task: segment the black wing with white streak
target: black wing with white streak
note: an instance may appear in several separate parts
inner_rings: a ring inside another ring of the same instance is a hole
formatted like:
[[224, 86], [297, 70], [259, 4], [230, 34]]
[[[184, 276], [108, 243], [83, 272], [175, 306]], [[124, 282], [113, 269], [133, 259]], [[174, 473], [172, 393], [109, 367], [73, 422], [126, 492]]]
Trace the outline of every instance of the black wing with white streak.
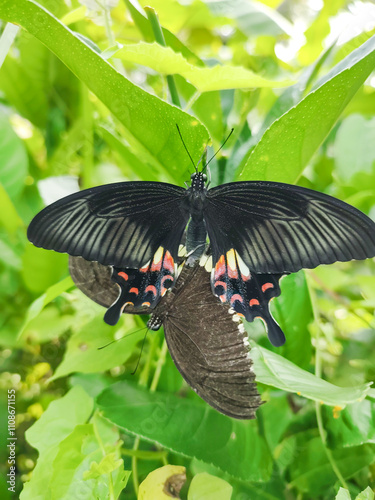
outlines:
[[[211, 292], [209, 275], [204, 268], [197, 266], [194, 270], [185, 266], [174, 289], [170, 295], [175, 295], [172, 304], [167, 305], [167, 311], [163, 323], [169, 351], [179, 371], [186, 381], [197, 393], [204, 400], [219, 411], [231, 417], [242, 419], [255, 419], [255, 411], [262, 404], [257, 390], [247, 338], [239, 317], [228, 312], [229, 307], [218, 302]], [[161, 311], [164, 304], [159, 305]]]
[[170, 252], [173, 258], [177, 258], [178, 246], [190, 214], [182, 205], [187, 191], [180, 187], [169, 184], [156, 182], [122, 182], [88, 189], [64, 198], [48, 206], [33, 219], [28, 229], [28, 238], [36, 246], [83, 257], [87, 260], [97, 261], [106, 265], [137, 268], [152, 258], [157, 249], [161, 246]]
[[253, 273], [274, 273], [295, 272], [303, 268], [313, 268], [321, 264], [328, 264], [339, 261], [359, 260], [375, 256], [375, 223], [360, 211], [337, 199], [309, 189], [280, 183], [268, 182], [239, 182], [226, 184], [208, 190], [204, 215], [213, 252], [214, 263], [231, 249], [236, 250]]

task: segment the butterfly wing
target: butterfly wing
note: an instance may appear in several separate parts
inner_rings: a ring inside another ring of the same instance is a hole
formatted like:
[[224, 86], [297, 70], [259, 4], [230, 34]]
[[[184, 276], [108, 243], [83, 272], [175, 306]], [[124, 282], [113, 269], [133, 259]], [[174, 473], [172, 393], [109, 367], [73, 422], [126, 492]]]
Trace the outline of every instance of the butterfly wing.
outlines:
[[213, 293], [224, 303], [228, 303], [240, 316], [251, 322], [257, 317], [261, 318], [265, 324], [270, 342], [277, 348], [285, 343], [285, 336], [280, 327], [274, 319], [270, 311], [269, 306], [270, 300], [279, 296], [281, 292], [279, 282], [283, 274], [261, 274], [251, 273], [237, 252], [232, 249], [225, 255], [221, 256], [211, 274], [211, 285]]
[[48, 206], [33, 219], [28, 229], [28, 238], [35, 246], [67, 253], [74, 256], [81, 256], [88, 260], [121, 267], [138, 268], [153, 257], [158, 248], [162, 247], [169, 251], [173, 258], [177, 258], [178, 246], [190, 214], [183, 203], [187, 190], [170, 184], [155, 182], [122, 182], [88, 189], [68, 196]]
[[[120, 287], [111, 278], [113, 269], [109, 266], [105, 266], [97, 262], [88, 261], [80, 257], [69, 256], [69, 270], [72, 278], [76, 286], [87, 296], [92, 300], [104, 307], [108, 308], [118, 301], [120, 294]], [[150, 307], [146, 306], [135, 307], [128, 304], [125, 308], [124, 312], [132, 314], [151, 314]]]
[[338, 261], [359, 260], [375, 256], [375, 223], [360, 211], [337, 199], [309, 189], [275, 182], [236, 182], [222, 185], [208, 190], [204, 215], [213, 252], [214, 264], [232, 248], [237, 251], [251, 271], [258, 273], [272, 273], [295, 272], [303, 268], [313, 268], [321, 264], [328, 264]]
[[210, 286], [210, 277], [206, 270], [198, 265], [194, 268], [183, 267], [175, 289], [170, 293], [175, 297], [169, 306], [163, 322], [167, 344], [171, 355], [178, 369], [183, 377], [202, 399], [221, 412], [231, 417], [242, 419], [255, 418], [255, 412], [261, 403], [255, 381], [246, 333], [237, 315], [228, 313], [228, 307], [222, 304], [213, 296]]

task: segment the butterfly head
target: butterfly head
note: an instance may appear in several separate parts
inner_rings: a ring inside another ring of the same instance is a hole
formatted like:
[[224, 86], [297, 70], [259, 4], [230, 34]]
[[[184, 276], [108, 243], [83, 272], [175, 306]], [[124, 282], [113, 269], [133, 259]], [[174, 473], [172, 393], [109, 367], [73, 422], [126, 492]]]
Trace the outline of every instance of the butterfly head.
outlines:
[[207, 175], [205, 173], [201, 172], [196, 172], [191, 175], [191, 187], [193, 192], [201, 192], [205, 190], [206, 188], [207, 179]]

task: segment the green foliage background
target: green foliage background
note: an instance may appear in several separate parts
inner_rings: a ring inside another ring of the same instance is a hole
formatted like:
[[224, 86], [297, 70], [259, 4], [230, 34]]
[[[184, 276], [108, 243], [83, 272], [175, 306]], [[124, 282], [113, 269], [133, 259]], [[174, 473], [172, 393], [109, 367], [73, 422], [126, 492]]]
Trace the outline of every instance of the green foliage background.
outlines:
[[[122, 180], [157, 180], [180, 184], [189, 180], [190, 163], [176, 131], [177, 122], [195, 162], [210, 139], [209, 155], [220, 146], [232, 126], [236, 130], [221, 153], [211, 163], [212, 185], [233, 180], [273, 180], [294, 183], [332, 194], [375, 218], [375, 94], [372, 73], [375, 66], [375, 37], [359, 28], [345, 39], [327, 41], [335, 21], [355, 8], [346, 0], [324, 1], [318, 9], [298, 0], [228, 1], [199, 1], [153, 0], [139, 3], [153, 7], [146, 12], [132, 0], [45, 0], [38, 4], [30, 0], [1, 0], [0, 7], [2, 34], [0, 41], [0, 237], [1, 409], [1, 499], [12, 498], [6, 480], [8, 451], [6, 447], [7, 389], [17, 389], [17, 495], [22, 499], [134, 499], [140, 483], [153, 471], [139, 491], [139, 499], [165, 499], [160, 483], [181, 469], [158, 469], [167, 464], [186, 467], [187, 480], [180, 497], [191, 500], [323, 499], [374, 499], [375, 472], [375, 391], [369, 387], [375, 376], [375, 265], [373, 261], [340, 263], [289, 276], [282, 281], [282, 296], [274, 301], [273, 312], [288, 337], [285, 347], [272, 349], [258, 320], [248, 326], [259, 389], [266, 404], [261, 407], [254, 422], [239, 422], [216, 413], [187, 387], [169, 357], [161, 331], [148, 336], [136, 376], [131, 375], [140, 354], [143, 331], [99, 351], [98, 347], [144, 326], [143, 318], [124, 317], [115, 329], [102, 322], [103, 311], [75, 289], [68, 274], [67, 256], [35, 248], [26, 239], [26, 225], [48, 200], [61, 196], [67, 179], [78, 178], [81, 188]], [[166, 47], [155, 41], [155, 10], [159, 16]], [[305, 26], [304, 38], [295, 37], [300, 22]], [[370, 4], [356, 2], [363, 8], [372, 12]]]

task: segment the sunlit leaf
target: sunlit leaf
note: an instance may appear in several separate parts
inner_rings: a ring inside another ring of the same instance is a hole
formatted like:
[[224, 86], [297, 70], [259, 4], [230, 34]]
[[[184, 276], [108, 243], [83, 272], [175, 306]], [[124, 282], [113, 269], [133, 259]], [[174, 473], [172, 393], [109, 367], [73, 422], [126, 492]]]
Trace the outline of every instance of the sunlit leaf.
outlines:
[[188, 500], [231, 500], [233, 487], [226, 481], [222, 479], [206, 473], [202, 473], [194, 476], [188, 492]]
[[259, 346], [254, 345], [251, 351], [251, 356], [254, 362], [254, 369], [257, 381], [289, 392], [293, 392], [310, 399], [332, 406], [339, 406], [343, 408], [347, 405], [361, 400], [365, 398], [370, 388], [371, 383], [348, 387], [338, 387], [300, 368], [281, 356]]
[[251, 153], [244, 168], [237, 174], [237, 180], [268, 180], [295, 183], [311, 158], [338, 119], [344, 108], [367, 78], [375, 66], [375, 36], [339, 64], [337, 69], [340, 73], [333, 71], [335, 75], [326, 81], [317, 89], [308, 94], [303, 100], [271, 125], [264, 134], [261, 140]]
[[293, 82], [287, 80], [279, 81], [272, 81], [264, 78], [243, 67], [217, 65], [209, 68], [204, 68], [190, 64], [180, 53], [176, 53], [170, 47], [163, 47], [157, 43], [149, 44], [141, 42], [141, 43], [125, 45], [111, 56], [120, 58], [126, 61], [145, 65], [163, 74], [179, 74], [185, 78], [201, 92], [235, 88], [280, 87], [289, 85]]
[[123, 125], [127, 140], [141, 154], [143, 159], [149, 162], [172, 179], [179, 182], [186, 180], [182, 176], [184, 172], [181, 163], [188, 164], [189, 160], [185, 158], [184, 149], [175, 127], [176, 122], [180, 126], [188, 149], [202, 151], [207, 141], [207, 134], [196, 118], [146, 92], [132, 83], [119, 73], [96, 52], [50, 14], [31, 0], [20, 0], [15, 3], [11, 0], [4, 0], [0, 5], [0, 18], [19, 24], [44, 43], [66, 64], [111, 111]]

